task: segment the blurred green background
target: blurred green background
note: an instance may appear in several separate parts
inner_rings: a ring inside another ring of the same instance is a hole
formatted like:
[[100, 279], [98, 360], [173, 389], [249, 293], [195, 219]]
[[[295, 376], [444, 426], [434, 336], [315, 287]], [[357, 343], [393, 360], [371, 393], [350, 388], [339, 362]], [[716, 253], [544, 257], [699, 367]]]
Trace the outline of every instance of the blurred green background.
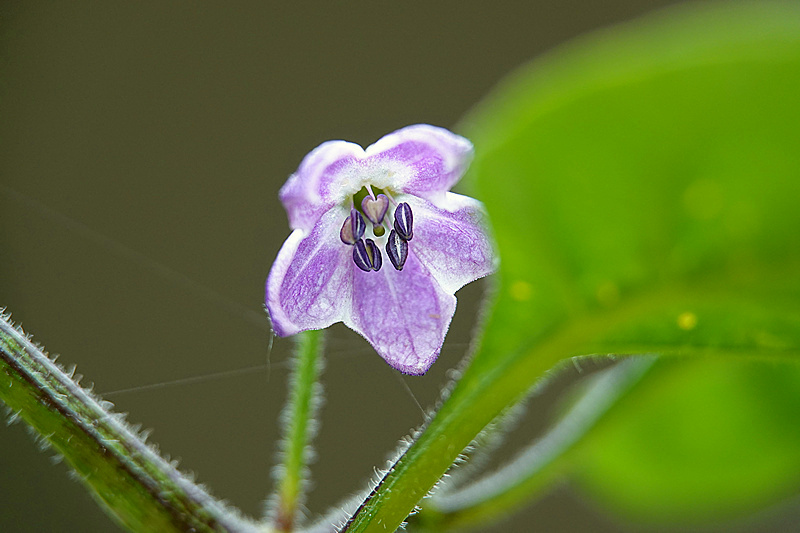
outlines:
[[[213, 6], [209, 5], [3, 3], [0, 9], [0, 302], [42, 343], [104, 392], [260, 366], [225, 378], [122, 393], [108, 397], [133, 421], [155, 429], [152, 439], [220, 496], [251, 515], [259, 515], [271, 485], [269, 473], [285, 391], [286, 361], [292, 343], [277, 338], [272, 346], [263, 310], [263, 281], [289, 229], [276, 191], [308, 151], [324, 140], [340, 137], [366, 145], [396, 128], [420, 121], [451, 127], [509, 71], [556, 45], [589, 30], [637, 16], [669, 2], [576, 0], [564, 2], [430, 2]], [[425, 407], [435, 402], [448, 370], [458, 363], [468, 342], [484, 283], [475, 283], [459, 292], [459, 308], [439, 361], [424, 378], [399, 378], [357, 335], [338, 325], [330, 330], [325, 385], [327, 392], [309, 507], [319, 513], [360, 488], [401, 437], [423, 420], [402, 379]], [[84, 491], [34, 446], [20, 424], [0, 431], [0, 531], [103, 531], [115, 528]], [[527, 531], [533, 522], [540, 531], [616, 531], [626, 528], [565, 487], [493, 531]], [[529, 440], [546, 422], [555, 391], [538, 396], [507, 449]], [[756, 522], [736, 526], [743, 531], [778, 531], [797, 520], [769, 515]], [[559, 380], [559, 387], [577, 378], [577, 371]]]

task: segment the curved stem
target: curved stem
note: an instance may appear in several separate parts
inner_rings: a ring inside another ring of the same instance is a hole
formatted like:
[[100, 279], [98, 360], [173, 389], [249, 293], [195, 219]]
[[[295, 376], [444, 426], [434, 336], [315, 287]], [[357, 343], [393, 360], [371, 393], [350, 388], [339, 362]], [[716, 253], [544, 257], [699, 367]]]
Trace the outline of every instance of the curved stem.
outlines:
[[9, 322], [9, 316], [0, 314], [0, 399], [20, 418], [24, 420], [64, 457], [96, 499], [120, 525], [133, 531], [199, 531], [256, 532], [257, 527], [220, 503], [182, 474], [145, 442], [146, 437], [125, 423], [123, 414], [110, 412], [113, 406], [80, 386], [73, 370], [67, 373]]
[[451, 491], [443, 490], [423, 502], [421, 512], [408, 518], [411, 523], [425, 530], [437, 531], [469, 525], [474, 526], [497, 517], [530, 502], [541, 489], [550, 486], [549, 482], [559, 471], [559, 461], [645, 373], [655, 361], [655, 357], [632, 357], [597, 375], [580, 397], [563, 417], [538, 440], [525, 449], [513, 460], [495, 472], [463, 488]]

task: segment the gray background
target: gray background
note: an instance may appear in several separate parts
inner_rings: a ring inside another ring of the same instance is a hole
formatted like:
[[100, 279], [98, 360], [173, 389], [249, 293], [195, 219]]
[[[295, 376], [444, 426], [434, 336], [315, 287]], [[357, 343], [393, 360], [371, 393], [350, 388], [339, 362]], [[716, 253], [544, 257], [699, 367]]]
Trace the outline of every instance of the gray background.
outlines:
[[[256, 367], [225, 377], [121, 393], [110, 397], [134, 421], [156, 429], [152, 438], [222, 497], [251, 515], [259, 515], [271, 486], [270, 469], [284, 396], [289, 340], [276, 339], [270, 354], [268, 326], [263, 314], [263, 281], [289, 229], [276, 191], [308, 151], [324, 140], [341, 137], [364, 145], [403, 125], [424, 122], [451, 127], [507, 73], [533, 57], [585, 31], [637, 16], [668, 2], [633, 0], [430, 2], [330, 2], [172, 3], [64, 2], [59, 4], [2, 2], [0, 14], [0, 304], [65, 363], [73, 363], [102, 392]], [[470, 285], [459, 293], [459, 307], [441, 357], [426, 377], [401, 379], [355, 334], [340, 325], [330, 329], [325, 384], [327, 392], [309, 507], [319, 513], [359, 488], [401, 437], [422, 421], [420, 411], [400, 380], [404, 380], [424, 407], [433, 404], [447, 373], [464, 353], [484, 283]], [[104, 531], [116, 529], [82, 489], [33, 445], [22, 424], [0, 429], [0, 531]], [[564, 487], [493, 531], [606, 531], [622, 527]], [[553, 393], [542, 396], [521, 423], [508, 450], [533, 436], [546, 421]]]

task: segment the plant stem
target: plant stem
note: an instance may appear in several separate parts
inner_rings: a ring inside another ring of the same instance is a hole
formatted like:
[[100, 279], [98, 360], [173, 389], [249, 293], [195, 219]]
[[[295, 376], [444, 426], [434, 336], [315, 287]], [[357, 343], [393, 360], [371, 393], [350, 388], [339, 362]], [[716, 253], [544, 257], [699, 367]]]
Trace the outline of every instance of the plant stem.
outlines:
[[451, 491], [443, 490], [424, 502], [421, 512], [410, 517], [409, 521], [423, 530], [440, 531], [467, 526], [475, 526], [508, 513], [524, 504], [530, 503], [539, 491], [550, 486], [551, 479], [559, 473], [560, 461], [574, 446], [644, 374], [652, 365], [656, 358], [644, 356], [629, 358], [597, 375], [565, 415], [539, 439], [526, 448], [513, 460], [495, 472], [465, 487]]
[[302, 332], [296, 336], [296, 353], [294, 357], [294, 368], [290, 380], [290, 396], [282, 416], [285, 434], [280, 446], [281, 464], [276, 470], [277, 493], [275, 497], [277, 502], [272, 514], [275, 528], [280, 531], [290, 532], [294, 530], [298, 519], [298, 508], [304, 503], [308, 474], [308, 464], [312, 453], [310, 444], [317, 431], [316, 415], [321, 403], [322, 387], [318, 380], [323, 368], [323, 330]]
[[[214, 499], [164, 459], [138, 435], [138, 431], [124, 422], [124, 415], [109, 411], [113, 406], [80, 386], [72, 371], [67, 373], [9, 322], [9, 316], [0, 314], [0, 397], [17, 417], [22, 418], [65, 458], [95, 498], [118, 524], [132, 531], [198, 531], [255, 532], [258, 528]], [[2, 481], [8, 485], [25, 481], [7, 479]]]

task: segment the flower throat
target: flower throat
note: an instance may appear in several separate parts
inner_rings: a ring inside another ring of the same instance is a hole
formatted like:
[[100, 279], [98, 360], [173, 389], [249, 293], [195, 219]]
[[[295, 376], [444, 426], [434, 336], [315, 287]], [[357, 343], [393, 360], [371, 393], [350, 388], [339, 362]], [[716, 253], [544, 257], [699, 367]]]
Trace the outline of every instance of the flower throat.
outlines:
[[[357, 267], [366, 272], [381, 270], [383, 261], [380, 248], [371, 237], [364, 238], [367, 231], [367, 221], [371, 224], [372, 235], [379, 240], [385, 236], [387, 227], [390, 231], [384, 246], [385, 251], [395, 270], [402, 271], [408, 255], [409, 242], [413, 237], [413, 213], [408, 203], [402, 202], [398, 204], [389, 196], [379, 189], [377, 194], [368, 186], [354, 195], [350, 215], [345, 218], [340, 233], [340, 238], [343, 243], [353, 247], [353, 260]], [[388, 215], [391, 207], [393, 212], [390, 218]], [[354, 207], [360, 205], [360, 210]]]

